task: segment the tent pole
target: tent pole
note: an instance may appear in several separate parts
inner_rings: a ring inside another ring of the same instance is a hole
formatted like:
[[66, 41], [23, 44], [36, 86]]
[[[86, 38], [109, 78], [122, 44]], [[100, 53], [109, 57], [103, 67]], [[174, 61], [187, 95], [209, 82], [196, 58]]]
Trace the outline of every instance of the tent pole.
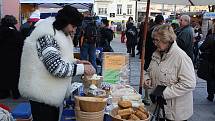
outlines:
[[[144, 30], [142, 34], [143, 34], [144, 38], [142, 48], [141, 63], [141, 70], [140, 79], [139, 92], [142, 96], [142, 92], [144, 77], [144, 67], [145, 59], [144, 61], [145, 55], [145, 47], [147, 32], [148, 28], [147, 30], [148, 26], [149, 11], [150, 5], [150, 0], [147, 0], [147, 2], [146, 15], [144, 23], [142, 27], [144, 27], [143, 31]], [[145, 98], [148, 99], [147, 89], [145, 89]]]

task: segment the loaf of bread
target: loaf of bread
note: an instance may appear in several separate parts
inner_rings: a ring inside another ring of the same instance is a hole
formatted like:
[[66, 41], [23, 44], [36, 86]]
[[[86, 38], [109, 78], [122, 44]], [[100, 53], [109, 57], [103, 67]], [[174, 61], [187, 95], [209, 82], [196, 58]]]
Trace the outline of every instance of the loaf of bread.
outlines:
[[119, 101], [118, 104], [119, 107], [124, 109], [129, 108], [133, 107], [132, 106], [132, 105], [131, 101]]
[[139, 110], [138, 109], [135, 113], [136, 116], [142, 120], [148, 119], [146, 118], [148, 117], [146, 113], [144, 113]]
[[139, 120], [141, 119], [136, 116], [137, 115], [131, 114], [129, 118], [129, 120]]
[[118, 110], [118, 116], [119, 114], [122, 118], [126, 116], [129, 116], [133, 113], [133, 109], [131, 108], [126, 109]]
[[116, 115], [115, 118], [120, 119], [122, 119], [120, 115]]
[[146, 111], [144, 107], [145, 106], [139, 106], [137, 109], [144, 113], [146, 112]]

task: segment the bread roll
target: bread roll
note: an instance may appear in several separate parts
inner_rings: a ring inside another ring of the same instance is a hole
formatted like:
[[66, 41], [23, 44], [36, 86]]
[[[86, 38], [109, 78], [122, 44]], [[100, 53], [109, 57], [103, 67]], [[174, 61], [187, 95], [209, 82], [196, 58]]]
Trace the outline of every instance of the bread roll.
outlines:
[[119, 101], [118, 104], [118, 106], [124, 109], [129, 108], [133, 107], [132, 106], [132, 103], [129, 101]]
[[145, 106], [139, 106], [137, 109], [144, 113], [146, 112], [146, 111], [144, 107]]
[[139, 120], [141, 119], [136, 116], [137, 115], [131, 114], [129, 118], [129, 120]]
[[115, 118], [120, 119], [122, 119], [120, 115], [116, 115]]
[[146, 118], [148, 117], [146, 113], [144, 113], [139, 110], [138, 109], [135, 113], [136, 116], [142, 120], [148, 119]]
[[126, 119], [132, 114], [133, 110], [132, 108], [130, 108], [126, 109], [118, 110], [118, 115], [122, 116], [121, 117], [121, 118]]

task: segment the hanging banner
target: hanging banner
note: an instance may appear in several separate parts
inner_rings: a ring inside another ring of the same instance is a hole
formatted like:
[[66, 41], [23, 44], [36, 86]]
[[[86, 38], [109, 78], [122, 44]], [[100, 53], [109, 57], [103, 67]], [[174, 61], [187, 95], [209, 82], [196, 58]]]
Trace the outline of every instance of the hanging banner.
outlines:
[[94, 0], [19, 0], [21, 4], [22, 3], [94, 3]]
[[215, 12], [207, 12], [203, 15], [203, 19], [212, 19], [210, 20], [215, 19]]

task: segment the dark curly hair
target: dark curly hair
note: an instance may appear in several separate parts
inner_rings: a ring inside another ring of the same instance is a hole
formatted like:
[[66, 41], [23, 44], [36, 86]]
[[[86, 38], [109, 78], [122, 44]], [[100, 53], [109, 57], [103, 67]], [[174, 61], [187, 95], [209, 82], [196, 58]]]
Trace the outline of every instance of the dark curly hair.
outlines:
[[57, 16], [55, 17], [56, 19], [54, 23], [53, 24], [54, 28], [58, 30], [62, 30], [64, 28], [69, 24], [71, 24], [77, 26], [81, 25], [83, 19], [83, 15], [75, 8], [69, 5], [67, 5], [62, 8], [64, 9], [59, 10]]
[[5, 15], [4, 18], [1, 19], [1, 25], [4, 26], [13, 26], [17, 24], [18, 23], [16, 19], [13, 15]]

